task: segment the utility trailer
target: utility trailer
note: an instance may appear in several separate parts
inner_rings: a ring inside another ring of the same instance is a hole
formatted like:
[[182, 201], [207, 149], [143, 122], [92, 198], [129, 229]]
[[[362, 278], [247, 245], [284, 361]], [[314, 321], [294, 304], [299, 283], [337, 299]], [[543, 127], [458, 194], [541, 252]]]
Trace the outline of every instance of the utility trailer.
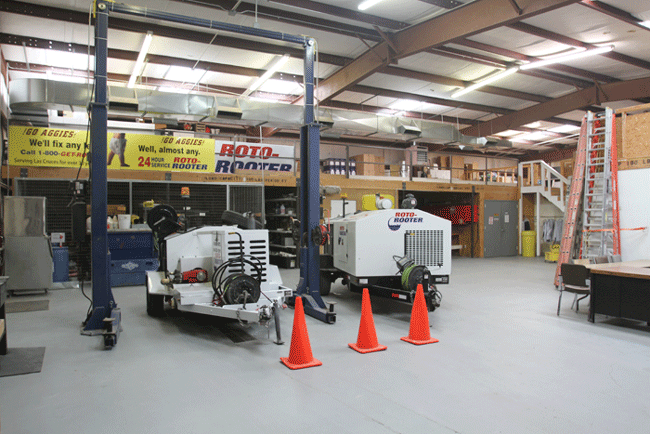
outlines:
[[321, 293], [326, 296], [332, 284], [339, 276], [352, 292], [361, 292], [365, 286], [373, 294], [409, 303], [413, 303], [418, 283], [422, 284], [428, 308], [432, 311], [439, 306], [441, 296], [435, 284], [448, 284], [451, 271], [451, 221], [416, 209], [386, 209], [362, 212], [342, 218], [332, 219], [329, 224], [330, 239], [326, 249], [332, 253], [321, 256]]
[[293, 290], [282, 285], [282, 281], [278, 268], [269, 264], [268, 231], [263, 229], [240, 229], [235, 226], [207, 226], [182, 233], [176, 233], [166, 236], [160, 246], [164, 253], [160, 271], [148, 271], [146, 283], [147, 313], [151, 316], [161, 316], [168, 309], [234, 319], [244, 323], [259, 323], [266, 326], [271, 319], [275, 319], [276, 343], [282, 344], [278, 311], [285, 306], [285, 300], [293, 296]]

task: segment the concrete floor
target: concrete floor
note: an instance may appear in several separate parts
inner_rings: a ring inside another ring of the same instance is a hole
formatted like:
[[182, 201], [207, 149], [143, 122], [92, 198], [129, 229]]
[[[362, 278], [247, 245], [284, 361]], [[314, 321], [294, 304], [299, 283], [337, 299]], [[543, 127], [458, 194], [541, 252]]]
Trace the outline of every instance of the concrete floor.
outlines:
[[[362, 297], [334, 284], [329, 300], [336, 301], [337, 324], [328, 325], [306, 317], [313, 353], [324, 365], [293, 372], [279, 363], [280, 356], [288, 356], [293, 310], [283, 311], [281, 322], [287, 344], [277, 347], [260, 326], [245, 327], [256, 339], [235, 344], [226, 334], [241, 327], [193, 317], [149, 318], [145, 311], [144, 287], [114, 288], [115, 297], [122, 310], [124, 330], [115, 349], [103, 352], [101, 338], [80, 336], [77, 330], [88, 305], [78, 289], [52, 291], [45, 297], [51, 301], [49, 311], [8, 314], [9, 347], [47, 346], [43, 369], [39, 374], [0, 378], [0, 414], [3, 434], [26, 433], [212, 433], [216, 432], [349, 433], [650, 433], [650, 329], [641, 323], [597, 316], [597, 324], [587, 322], [586, 302], [579, 313], [570, 310], [572, 294], [567, 294], [560, 317], [555, 316], [558, 294], [552, 284], [555, 267], [540, 260], [517, 257], [492, 259], [454, 258], [451, 284], [439, 286], [443, 294], [442, 307], [430, 314], [431, 334], [441, 342], [419, 347], [402, 342], [399, 338], [408, 334], [410, 306], [375, 297], [372, 302], [379, 343], [389, 346], [387, 351], [362, 355], [346, 347], [357, 338]], [[298, 270], [282, 270], [286, 285], [296, 287]]]

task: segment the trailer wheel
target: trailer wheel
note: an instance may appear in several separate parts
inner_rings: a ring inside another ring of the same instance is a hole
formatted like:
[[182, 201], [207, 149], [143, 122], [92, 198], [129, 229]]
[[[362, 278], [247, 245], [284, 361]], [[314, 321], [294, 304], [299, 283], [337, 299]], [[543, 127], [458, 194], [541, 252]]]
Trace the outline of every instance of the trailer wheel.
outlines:
[[151, 294], [147, 288], [147, 312], [149, 316], [156, 317], [160, 317], [164, 315], [164, 295]]
[[331, 288], [332, 281], [331, 276], [332, 278], [331, 273], [321, 272], [320, 275], [320, 294], [321, 296], [325, 296], [329, 295]]

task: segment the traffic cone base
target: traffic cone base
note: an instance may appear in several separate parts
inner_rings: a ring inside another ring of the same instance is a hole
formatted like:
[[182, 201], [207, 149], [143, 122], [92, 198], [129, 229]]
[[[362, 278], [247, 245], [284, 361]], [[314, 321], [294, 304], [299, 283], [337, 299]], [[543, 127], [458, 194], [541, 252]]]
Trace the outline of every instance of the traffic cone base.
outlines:
[[420, 340], [412, 339], [408, 337], [403, 337], [399, 339], [408, 342], [415, 345], [422, 345], [426, 344], [439, 342], [439, 340], [434, 338], [431, 338], [427, 340]]
[[312, 361], [300, 364], [291, 363], [289, 360], [289, 357], [281, 357], [280, 359], [283, 364], [289, 368], [293, 370], [301, 369], [306, 368], [318, 366], [322, 365], [322, 362], [312, 357]]
[[387, 349], [387, 346], [381, 345], [377, 345], [376, 347], [372, 348], [362, 348], [357, 345], [359, 344], [353, 343], [348, 343], [349, 347], [360, 353], [364, 354], [372, 352], [382, 351]]
[[323, 365], [323, 363], [313, 357], [306, 325], [302, 297], [296, 297], [294, 318], [290, 351], [289, 357], [281, 357], [280, 360], [284, 365], [293, 370]]
[[421, 345], [439, 342], [438, 339], [431, 338], [430, 334], [429, 325], [428, 311], [425, 300], [422, 285], [418, 284], [415, 298], [413, 304], [410, 322], [410, 328], [408, 337], [402, 337], [401, 340], [416, 345]]
[[372, 314], [372, 311], [368, 288], [363, 288], [362, 305], [362, 311], [357, 343], [348, 343], [349, 347], [362, 354], [386, 350], [386, 346], [378, 344], [377, 337]]

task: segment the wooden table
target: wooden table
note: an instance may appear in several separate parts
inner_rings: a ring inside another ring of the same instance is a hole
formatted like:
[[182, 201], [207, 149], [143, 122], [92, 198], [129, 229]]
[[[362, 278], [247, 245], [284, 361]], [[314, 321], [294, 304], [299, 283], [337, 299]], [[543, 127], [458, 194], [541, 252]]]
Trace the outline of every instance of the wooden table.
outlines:
[[624, 262], [600, 264], [591, 264], [587, 266], [591, 273], [591, 295], [589, 315], [589, 321], [594, 322], [596, 313], [601, 314], [644, 321], [650, 323], [650, 259]]

